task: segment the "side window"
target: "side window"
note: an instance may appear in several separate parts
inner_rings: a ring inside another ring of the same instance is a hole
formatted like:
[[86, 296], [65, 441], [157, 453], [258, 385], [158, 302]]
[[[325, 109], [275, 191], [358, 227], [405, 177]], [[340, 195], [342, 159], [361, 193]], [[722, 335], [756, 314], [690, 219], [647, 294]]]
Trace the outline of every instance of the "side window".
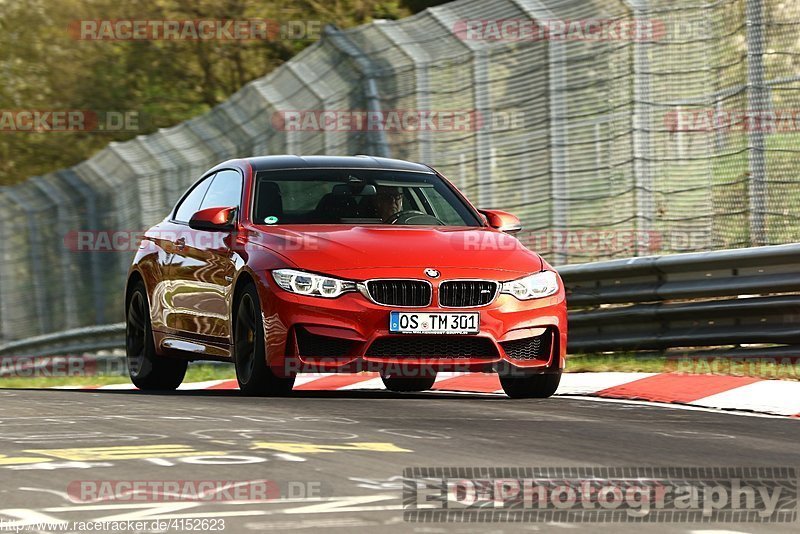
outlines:
[[240, 207], [242, 188], [242, 176], [238, 171], [232, 170], [222, 170], [216, 174], [201, 204], [200, 210], [213, 207]]
[[191, 191], [180, 203], [177, 207], [175, 212], [174, 219], [179, 222], [188, 223], [192, 215], [200, 209], [200, 205], [211, 183], [213, 175], [204, 179], [194, 187]]

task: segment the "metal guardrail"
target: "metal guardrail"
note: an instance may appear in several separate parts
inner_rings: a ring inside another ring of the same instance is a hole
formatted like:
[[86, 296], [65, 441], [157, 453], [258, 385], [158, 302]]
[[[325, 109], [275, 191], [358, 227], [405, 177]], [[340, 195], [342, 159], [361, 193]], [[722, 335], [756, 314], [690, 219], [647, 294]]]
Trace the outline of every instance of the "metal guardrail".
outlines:
[[76, 354], [105, 350], [124, 348], [125, 344], [125, 323], [114, 323], [114, 324], [95, 326], [68, 330], [19, 340], [0, 346], [0, 357], [7, 356], [26, 356], [31, 357]]
[[570, 333], [569, 352], [659, 350], [682, 347], [690, 348], [758, 344], [796, 345], [800, 354], [800, 244], [784, 245], [666, 256], [655, 256], [569, 266], [559, 269], [568, 291]]
[[[569, 352], [637, 351], [687, 347], [697, 348], [758, 344], [784, 345], [777, 352], [800, 351], [800, 244], [774, 246], [663, 256], [655, 256], [567, 266], [558, 269], [568, 289], [569, 317]], [[124, 347], [125, 324], [117, 323], [49, 334], [13, 342], [0, 347], [0, 355], [45, 356], [86, 352]], [[776, 349], [766, 349], [764, 353], [775, 353]]]

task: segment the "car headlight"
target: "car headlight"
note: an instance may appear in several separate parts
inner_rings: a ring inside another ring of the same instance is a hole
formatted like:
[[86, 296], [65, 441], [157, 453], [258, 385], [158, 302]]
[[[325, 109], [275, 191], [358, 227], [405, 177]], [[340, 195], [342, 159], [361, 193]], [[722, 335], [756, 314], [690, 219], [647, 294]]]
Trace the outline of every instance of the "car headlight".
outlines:
[[276, 283], [285, 290], [294, 293], [304, 295], [331, 298], [335, 298], [344, 293], [356, 290], [356, 282], [345, 280], [289, 269], [279, 269], [272, 271], [272, 275]]
[[510, 294], [520, 300], [528, 300], [550, 296], [558, 291], [558, 278], [555, 272], [549, 271], [543, 271], [515, 280], [503, 283], [501, 293]]

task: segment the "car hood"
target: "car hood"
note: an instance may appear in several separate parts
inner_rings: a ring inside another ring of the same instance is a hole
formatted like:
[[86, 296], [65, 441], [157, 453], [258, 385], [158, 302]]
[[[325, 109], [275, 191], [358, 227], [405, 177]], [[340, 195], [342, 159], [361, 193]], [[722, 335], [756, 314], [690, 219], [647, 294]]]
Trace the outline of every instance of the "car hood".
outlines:
[[284, 257], [301, 269], [356, 279], [365, 279], [373, 277], [423, 277], [425, 268], [441, 270], [442, 277], [467, 278], [472, 276], [500, 280], [504, 280], [542, 270], [541, 257], [526, 248], [514, 237], [490, 228], [392, 227], [384, 226], [295, 225], [282, 227], [268, 226], [255, 226], [254, 240]]

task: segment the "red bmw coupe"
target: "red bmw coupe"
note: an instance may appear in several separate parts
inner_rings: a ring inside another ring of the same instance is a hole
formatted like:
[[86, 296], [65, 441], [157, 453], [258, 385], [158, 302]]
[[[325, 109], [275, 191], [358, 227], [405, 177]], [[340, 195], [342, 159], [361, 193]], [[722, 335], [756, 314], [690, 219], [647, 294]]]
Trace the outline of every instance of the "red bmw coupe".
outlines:
[[233, 361], [241, 392], [251, 395], [280, 395], [290, 393], [297, 373], [379, 371], [386, 387], [394, 391], [421, 391], [431, 388], [439, 371], [497, 372], [504, 390], [510, 397], [548, 397], [556, 391], [565, 362], [567, 331], [565, 292], [558, 274], [537, 254], [525, 248], [511, 235], [520, 229], [518, 218], [505, 212], [475, 209], [446, 178], [427, 165], [376, 157], [272, 156], [225, 161], [204, 174], [181, 198], [166, 218], [146, 232], [128, 275], [126, 288], [127, 360], [132, 382], [142, 390], [178, 388], [190, 360]]

